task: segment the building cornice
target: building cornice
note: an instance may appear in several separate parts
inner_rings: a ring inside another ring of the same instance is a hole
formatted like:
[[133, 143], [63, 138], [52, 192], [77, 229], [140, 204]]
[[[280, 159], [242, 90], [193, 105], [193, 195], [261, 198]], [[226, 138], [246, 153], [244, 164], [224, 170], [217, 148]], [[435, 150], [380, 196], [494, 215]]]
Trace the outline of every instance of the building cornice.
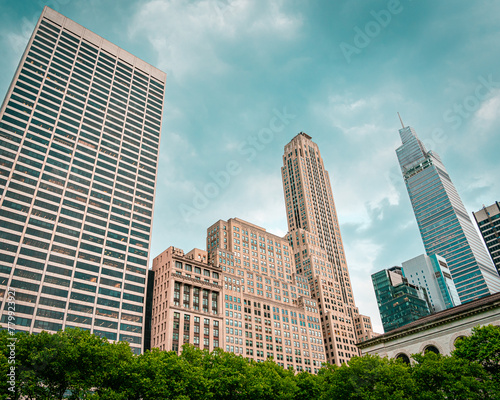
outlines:
[[219, 290], [221, 290], [223, 286], [209, 282], [203, 281], [203, 280], [190, 277], [188, 277], [179, 273], [175, 272], [171, 273], [171, 277], [175, 279], [179, 279], [183, 281], [186, 281], [194, 283], [197, 285], [202, 286], [206, 286]]
[[[419, 332], [424, 331], [451, 323], [455, 321], [465, 319], [478, 314], [481, 314], [493, 309], [500, 308], [500, 293], [456, 307], [442, 311], [439, 313], [424, 317], [408, 325], [369, 340], [363, 342], [357, 343], [358, 348], [363, 349], [376, 345], [393, 341]], [[472, 304], [477, 302], [480, 303], [475, 306]], [[485, 300], [488, 300], [485, 305]]]

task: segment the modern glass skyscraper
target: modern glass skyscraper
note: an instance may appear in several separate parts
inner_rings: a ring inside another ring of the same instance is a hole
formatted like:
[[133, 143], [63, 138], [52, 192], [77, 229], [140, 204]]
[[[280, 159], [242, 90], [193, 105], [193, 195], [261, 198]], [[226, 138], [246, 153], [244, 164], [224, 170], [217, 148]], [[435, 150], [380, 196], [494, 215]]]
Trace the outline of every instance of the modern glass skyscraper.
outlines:
[[459, 297], [448, 266], [444, 258], [434, 254], [430, 256], [423, 254], [402, 263], [404, 275], [408, 282], [414, 285], [423, 287], [427, 293], [432, 312], [436, 312], [457, 306], [461, 304]]
[[386, 332], [399, 328], [429, 314], [431, 306], [429, 302], [426, 290], [420, 286], [412, 284], [405, 278], [401, 267], [396, 266], [386, 270], [380, 271], [372, 275], [372, 281], [384, 330]]
[[439, 254], [447, 260], [453, 279], [462, 303], [466, 302], [500, 291], [500, 278], [495, 269], [447, 172], [439, 156], [435, 153], [427, 150], [411, 127], [405, 127], [399, 130], [402, 141], [402, 145], [396, 151], [405, 182], [427, 254]]
[[143, 338], [144, 303], [146, 284], [165, 82], [165, 74], [46, 6], [35, 28], [0, 111], [0, 280], [2, 328], [8, 324], [5, 290], [11, 287], [16, 293], [14, 328], [33, 332], [54, 331], [68, 327], [80, 327], [113, 340], [127, 340], [136, 352], [140, 352]]
[[345, 256], [328, 172], [325, 170], [318, 146], [312, 141], [310, 136], [301, 132], [286, 145], [283, 160], [282, 175], [289, 230], [288, 239], [293, 251], [297, 273], [305, 276], [308, 280], [312, 299], [317, 299], [328, 362], [339, 364], [347, 361], [358, 353], [355, 343], [371, 338], [372, 330], [369, 317], [360, 315], [355, 305], [354, 298]]

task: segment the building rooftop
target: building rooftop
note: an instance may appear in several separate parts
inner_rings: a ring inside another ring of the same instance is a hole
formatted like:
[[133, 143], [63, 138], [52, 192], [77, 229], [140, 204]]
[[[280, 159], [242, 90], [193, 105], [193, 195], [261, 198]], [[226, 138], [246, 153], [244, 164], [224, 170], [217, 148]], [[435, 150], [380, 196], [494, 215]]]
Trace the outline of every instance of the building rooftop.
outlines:
[[165, 83], [166, 79], [166, 73], [160, 70], [154, 66], [137, 57], [86, 28], [56, 11], [46, 6], [45, 6], [41, 16], [50, 20], [60, 26], [63, 26], [70, 31], [83, 38], [89, 42], [99, 46], [106, 51], [118, 57], [122, 60], [132, 65], [159, 80], [160, 82]]
[[483, 208], [476, 212], [473, 212], [475, 218], [478, 223], [488, 219], [492, 215], [496, 215], [500, 213], [500, 204], [499, 202], [495, 202], [495, 203], [489, 206], [484, 206], [483, 204]]
[[242, 223], [256, 228], [257, 229], [264, 231], [266, 231], [266, 229], [257, 225], [244, 220], [237, 217], [236, 217], [229, 219], [232, 220], [233, 220], [239, 223]]

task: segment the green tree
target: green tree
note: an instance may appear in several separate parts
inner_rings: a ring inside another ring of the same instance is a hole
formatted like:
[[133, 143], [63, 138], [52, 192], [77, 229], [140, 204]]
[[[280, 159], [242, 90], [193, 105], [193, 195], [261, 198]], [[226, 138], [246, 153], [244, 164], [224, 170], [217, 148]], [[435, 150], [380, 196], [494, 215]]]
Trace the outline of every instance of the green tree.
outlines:
[[368, 355], [361, 357], [355, 357], [350, 360], [348, 366], [344, 364], [340, 367], [332, 365], [328, 365], [320, 370], [318, 378], [320, 379], [321, 389], [322, 394], [321, 399], [343, 399], [364, 400], [411, 399], [415, 392], [415, 386], [410, 371], [410, 367], [398, 360], [383, 358], [377, 356]]
[[190, 353], [190, 355], [179, 356], [174, 352], [167, 352], [154, 349], [143, 354], [135, 358], [130, 378], [130, 392], [131, 398], [138, 398], [146, 400], [161, 399], [174, 399], [178, 400], [189, 399], [202, 399], [209, 398], [207, 384], [206, 380], [203, 375], [200, 363], [193, 362], [196, 356], [201, 361], [200, 354], [201, 351], [185, 345], [183, 352]]
[[135, 392], [134, 381], [134, 368], [137, 358], [132, 352], [128, 342], [120, 342], [112, 343], [106, 342], [102, 347], [102, 351], [100, 359], [101, 364], [100, 369], [101, 377], [96, 380], [94, 388], [95, 392], [94, 398], [110, 400], [115, 400], [134, 399]]
[[79, 329], [68, 329], [54, 334], [50, 334], [44, 331], [36, 335], [24, 333], [19, 334], [16, 349], [16, 363], [18, 367], [18, 384], [22, 395], [30, 399], [60, 399], [64, 398], [75, 399], [88, 398], [93, 396], [94, 391], [102, 386], [103, 380], [116, 366], [116, 358], [112, 357], [114, 348], [119, 348], [128, 353], [131, 360], [132, 354], [127, 343], [110, 344], [105, 338], [99, 337]]
[[248, 383], [248, 399], [277, 399], [294, 399], [297, 389], [295, 375], [292, 369], [287, 370], [275, 363], [271, 358], [266, 361], [259, 363], [253, 361], [249, 363], [249, 370], [247, 379]]
[[418, 398], [424, 400], [432, 400], [451, 399], [460, 400], [489, 399], [498, 399], [499, 392], [494, 384], [489, 380], [485, 371], [479, 363], [469, 361], [452, 356], [443, 356], [429, 352], [426, 355], [416, 354], [411, 357], [417, 362], [412, 368], [412, 375], [418, 390]]
[[[500, 398], [499, 369], [500, 327], [474, 328], [472, 336], [458, 341], [452, 356], [445, 357], [432, 353], [412, 356], [416, 363], [410, 366], [396, 360], [373, 356], [355, 357], [346, 365], [339, 367], [331, 365], [324, 366], [317, 376], [304, 372], [297, 374], [291, 369], [286, 370], [270, 359], [264, 362], [258, 363], [219, 349], [212, 351], [198, 349], [191, 345], [184, 345], [181, 355], [154, 349], [139, 356], [134, 356], [127, 342], [111, 343], [106, 339], [78, 329], [71, 329], [53, 334], [42, 332], [36, 335], [24, 333], [16, 333], [16, 394], [8, 393], [6, 379], [0, 383], [3, 392], [0, 399], [35, 399], [142, 400], [164, 399], [181, 400], [222, 399], [268, 400], [343, 399], [366, 400], [407, 399], [440, 400], [449, 399], [486, 400]], [[0, 331], [0, 372], [5, 376], [9, 368], [9, 344], [12, 338], [7, 331]]]
[[[233, 353], [225, 352], [222, 349], [218, 348], [210, 352], [204, 350], [202, 359], [200, 361], [202, 364], [204, 377], [207, 379], [210, 396], [218, 400], [241, 399], [249, 399], [249, 385], [250, 363], [244, 358]], [[186, 357], [194, 362], [197, 361], [192, 357], [190, 351], [186, 352], [186, 345], [184, 345], [181, 357]]]
[[500, 326], [487, 325], [487, 326], [473, 328], [471, 336], [465, 337], [458, 339], [455, 345], [455, 350], [451, 353], [455, 357], [473, 362], [479, 363], [490, 375], [494, 379], [500, 384]]
[[316, 399], [320, 398], [321, 388], [319, 380], [317, 376], [306, 372], [302, 372], [298, 374], [295, 377], [297, 389], [295, 396], [295, 400], [305, 400]]

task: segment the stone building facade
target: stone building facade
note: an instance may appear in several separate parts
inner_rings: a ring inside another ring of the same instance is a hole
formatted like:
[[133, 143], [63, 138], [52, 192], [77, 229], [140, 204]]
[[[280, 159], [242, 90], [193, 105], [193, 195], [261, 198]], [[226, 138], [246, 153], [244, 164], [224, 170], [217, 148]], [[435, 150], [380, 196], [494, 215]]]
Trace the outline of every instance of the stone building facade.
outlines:
[[383, 357], [401, 358], [409, 362], [412, 354], [421, 353], [428, 351], [432, 351], [448, 356], [454, 349], [456, 340], [461, 337], [470, 335], [475, 326], [494, 325], [500, 326], [500, 292], [477, 300], [424, 317], [405, 326], [370, 340], [357, 344], [363, 354], [377, 354]]

